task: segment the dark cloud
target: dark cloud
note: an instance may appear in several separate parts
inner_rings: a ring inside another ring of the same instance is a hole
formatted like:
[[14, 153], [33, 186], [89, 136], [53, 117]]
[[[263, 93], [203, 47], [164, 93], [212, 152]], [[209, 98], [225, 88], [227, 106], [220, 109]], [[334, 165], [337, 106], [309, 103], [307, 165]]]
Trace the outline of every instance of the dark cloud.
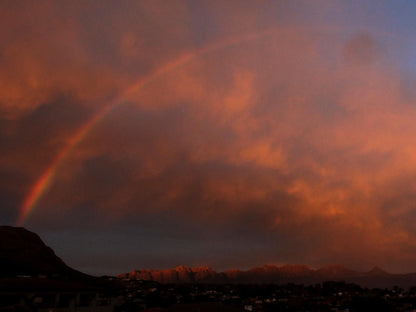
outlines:
[[[124, 266], [163, 267], [181, 264], [207, 264], [221, 268], [288, 262], [322, 265], [334, 262], [362, 266], [377, 264], [396, 269], [402, 264], [409, 269], [413, 260], [414, 223], [412, 178], [416, 170], [413, 144], [415, 115], [414, 98], [408, 91], [408, 83], [384, 49], [392, 43], [374, 26], [364, 33], [358, 29], [364, 19], [356, 17], [360, 25], [348, 27], [334, 18], [324, 18], [330, 13], [345, 20], [344, 3], [309, 5], [301, 10], [286, 2], [231, 2], [215, 1], [131, 2], [14, 1], [2, 3], [0, 13], [0, 125], [1, 221], [8, 223], [18, 214], [19, 207], [40, 176], [58, 159], [54, 174], [27, 221], [27, 226], [44, 234], [57, 249], [62, 234], [62, 251], [77, 267], [90, 269], [89, 255], [95, 262], [103, 258], [103, 268], [113, 266], [113, 272]], [[104, 251], [106, 239], [121, 254], [119, 265]], [[95, 116], [100, 116], [75, 143], [74, 136]], [[77, 242], [89, 237], [79, 248], [71, 244], [71, 236]], [[109, 104], [113, 107], [107, 114], [100, 115]], [[390, 261], [389, 254], [397, 255]]]

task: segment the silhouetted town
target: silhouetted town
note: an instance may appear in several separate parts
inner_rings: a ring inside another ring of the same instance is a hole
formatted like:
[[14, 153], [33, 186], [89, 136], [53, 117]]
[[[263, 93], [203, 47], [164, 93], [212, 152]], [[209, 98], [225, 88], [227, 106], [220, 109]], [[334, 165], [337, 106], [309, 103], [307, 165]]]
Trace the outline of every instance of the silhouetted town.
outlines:
[[[131, 273], [114, 276], [93, 277], [70, 268], [47, 247], [36, 234], [21, 228], [0, 226], [0, 312], [134, 312], [138, 311], [157, 312], [187, 311], [194, 312], [214, 311], [218, 312], [249, 311], [351, 311], [416, 311], [416, 282], [412, 286], [415, 274], [393, 275], [377, 268], [365, 273], [354, 272], [338, 266], [330, 266], [317, 270], [312, 270], [304, 266], [286, 266], [282, 267], [266, 266], [245, 271], [236, 270], [226, 273], [217, 273], [209, 268], [190, 268], [183, 266], [168, 270], [136, 270]], [[309, 282], [325, 276], [343, 276], [362, 281], [361, 284], [346, 279], [326, 277], [318, 282]], [[362, 286], [368, 283], [388, 283], [392, 286]], [[287, 279], [304, 280], [304, 282], [287, 282]], [[226, 278], [234, 282], [226, 282]]]
[[[156, 312], [185, 311], [194, 312], [215, 311], [219, 312], [248, 311], [266, 312], [271, 311], [351, 311], [416, 311], [416, 287], [405, 289], [396, 286], [391, 288], [381, 289], [376, 288], [370, 289], [361, 287], [355, 284], [339, 281], [335, 282], [331, 281], [313, 285], [288, 284], [284, 285], [270, 284], [163, 284], [152, 281], [121, 279], [114, 277], [104, 277], [112, 287], [92, 289], [67, 289], [19, 291], [1, 291], [0, 296], [0, 311], [65, 312], [134, 312], [139, 311]], [[19, 277], [30, 283], [31, 277]], [[35, 278], [35, 282], [40, 280]]]
[[281, 285], [271, 284], [227, 284], [223, 285], [195, 284], [161, 284], [154, 282], [135, 280], [123, 280], [125, 287], [115, 311], [128, 312], [158, 308], [162, 311], [277, 311], [416, 311], [416, 288], [404, 289], [397, 287], [386, 289], [371, 289], [363, 288], [357, 285], [343, 282], [325, 282], [321, 284], [307, 286], [294, 284]]

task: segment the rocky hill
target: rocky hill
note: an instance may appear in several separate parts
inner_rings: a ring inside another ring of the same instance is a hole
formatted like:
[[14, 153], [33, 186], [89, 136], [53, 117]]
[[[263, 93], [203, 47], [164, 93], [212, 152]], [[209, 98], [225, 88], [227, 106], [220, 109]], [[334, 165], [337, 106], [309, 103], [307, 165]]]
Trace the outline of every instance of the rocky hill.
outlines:
[[0, 226], [0, 278], [24, 276], [39, 277], [68, 278], [88, 278], [89, 276], [73, 269], [66, 265], [60, 258], [56, 256], [53, 250], [49, 247], [45, 245], [38, 235], [25, 229], [20, 227]]
[[187, 283], [192, 283], [197, 281], [212, 282], [221, 282], [222, 278], [224, 278], [223, 274], [220, 274], [208, 267], [198, 267], [190, 268], [186, 266], [179, 266], [173, 269], [159, 270], [146, 269], [142, 270], [135, 270], [129, 273], [121, 274], [120, 277], [141, 280], [150, 280], [159, 282], [164, 283], [176, 283], [180, 282]]
[[156, 281], [162, 283], [271, 283], [284, 284], [288, 283], [309, 284], [321, 283], [327, 281], [344, 281], [358, 284], [365, 287], [387, 287], [398, 286], [405, 287], [416, 286], [416, 274], [412, 273], [408, 274], [390, 274], [377, 267], [374, 268], [368, 272], [359, 272], [348, 269], [340, 265], [332, 265], [323, 267], [319, 269], [312, 269], [304, 265], [286, 265], [282, 266], [266, 265], [265, 266], [250, 269], [245, 271], [235, 269], [222, 272], [217, 272], [210, 268], [206, 267], [198, 267], [192, 268], [184, 266], [179, 266], [173, 269], [155, 270], [137, 270], [119, 275], [120, 278]]
[[58, 257], [57, 257], [52, 249], [45, 245], [38, 235], [25, 229], [20, 227], [0, 226], [0, 293], [14, 291], [14, 292], [41, 291], [63, 291], [80, 290], [82, 289], [92, 291], [114, 289], [120, 286], [116, 283], [111, 283], [104, 279], [88, 275], [73, 269], [68, 266]]

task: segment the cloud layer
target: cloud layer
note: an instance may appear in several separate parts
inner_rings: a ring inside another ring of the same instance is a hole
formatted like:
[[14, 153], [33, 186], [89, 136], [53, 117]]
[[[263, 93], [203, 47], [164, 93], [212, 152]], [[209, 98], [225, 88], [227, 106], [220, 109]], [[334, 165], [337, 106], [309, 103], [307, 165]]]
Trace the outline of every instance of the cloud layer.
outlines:
[[[318, 12], [316, 7], [299, 10], [284, 1], [236, 4], [231, 2], [123, 2], [5, 2], [1, 8], [0, 101], [0, 123], [1, 221], [14, 222], [21, 203], [36, 181], [65, 146], [76, 131], [115, 99], [122, 99], [87, 135], [58, 167], [55, 180], [41, 199], [27, 222], [28, 226], [50, 234], [65, 230], [66, 237], [87, 229], [90, 237], [107, 229], [107, 237], [117, 237], [129, 243], [119, 251], [126, 265], [169, 266], [174, 264], [162, 259], [165, 252], [184, 264], [209, 264], [218, 268], [292, 262], [318, 265], [337, 263], [366, 268], [375, 263], [391, 270], [415, 270], [413, 263], [416, 258], [414, 220], [416, 150], [413, 143], [416, 112], [414, 97], [407, 87], [411, 75], [403, 73], [396, 52], [404, 45], [400, 38], [395, 41], [375, 27], [363, 30], [323, 17], [303, 18], [305, 13]], [[140, 80], [159, 70], [162, 74], [153, 77], [140, 89], [126, 97], [119, 96]], [[320, 7], [335, 16], [344, 17], [348, 9], [338, 2], [334, 7], [325, 2]], [[143, 253], [131, 255], [128, 250], [138, 242]], [[167, 69], [165, 65], [188, 56], [187, 60]], [[73, 261], [84, 267], [91, 265], [73, 255]], [[358, 24], [364, 19], [354, 14]]]

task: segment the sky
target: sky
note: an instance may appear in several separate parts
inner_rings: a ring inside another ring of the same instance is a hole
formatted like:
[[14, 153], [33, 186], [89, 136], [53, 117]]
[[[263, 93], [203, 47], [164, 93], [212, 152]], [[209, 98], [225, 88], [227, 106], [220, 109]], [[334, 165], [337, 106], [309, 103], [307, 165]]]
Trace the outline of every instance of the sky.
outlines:
[[416, 272], [416, 92], [413, 87], [416, 81], [415, 3], [411, 1], [243, 1], [157, 1], [45, 1], [3, 0], [0, 7], [0, 224], [22, 226], [37, 233], [70, 266], [91, 274], [117, 274], [137, 269], [162, 269], [179, 266], [209, 266], [217, 270], [234, 268], [245, 269], [266, 264], [305, 264], [315, 268], [330, 264], [341, 264], [356, 270], [369, 270], [376, 265], [391, 272]]

